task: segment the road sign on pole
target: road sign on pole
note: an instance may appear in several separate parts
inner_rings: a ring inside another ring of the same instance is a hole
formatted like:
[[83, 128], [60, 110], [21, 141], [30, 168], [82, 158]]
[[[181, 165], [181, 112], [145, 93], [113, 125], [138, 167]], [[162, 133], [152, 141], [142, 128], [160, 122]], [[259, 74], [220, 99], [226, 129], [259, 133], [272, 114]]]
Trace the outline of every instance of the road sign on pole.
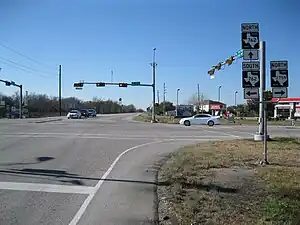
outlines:
[[259, 49], [259, 24], [257, 23], [243, 23], [241, 26], [241, 35], [242, 49]]
[[286, 87], [273, 87], [272, 89], [273, 97], [276, 98], [287, 98], [288, 96], [288, 88]]
[[260, 65], [258, 61], [253, 61], [255, 62], [242, 62], [242, 70], [245, 71], [260, 71]]
[[244, 88], [244, 99], [258, 99], [259, 97], [259, 88]]
[[258, 58], [258, 50], [256, 49], [244, 49], [243, 52], [243, 60], [258, 60], [259, 56]]
[[243, 68], [242, 75], [242, 87], [245, 88], [252, 88], [256, 87], [256, 88], [260, 87], [260, 67], [259, 62], [243, 62], [242, 65], [242, 70]]
[[272, 61], [271, 60], [270, 65], [271, 73], [270, 71], [271, 79], [271, 87], [287, 87], [289, 86], [288, 79], [288, 61], [284, 60], [285, 61]]

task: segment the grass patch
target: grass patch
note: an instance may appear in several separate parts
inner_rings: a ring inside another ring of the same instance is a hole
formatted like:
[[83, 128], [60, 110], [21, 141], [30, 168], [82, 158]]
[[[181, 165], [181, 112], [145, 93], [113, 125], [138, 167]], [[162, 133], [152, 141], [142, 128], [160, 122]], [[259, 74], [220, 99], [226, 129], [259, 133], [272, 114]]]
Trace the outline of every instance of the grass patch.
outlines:
[[[174, 153], [162, 168], [159, 174], [159, 180], [161, 184], [158, 189], [160, 201], [160, 217], [173, 218], [179, 224], [230, 224], [234, 225], [293, 224], [300, 224], [300, 139], [280, 137], [268, 142], [270, 166], [261, 166], [257, 163], [262, 157], [263, 147], [261, 142], [255, 142], [251, 140], [241, 140], [210, 142], [185, 147]], [[166, 221], [160, 224], [168, 224]]]
[[[174, 124], [178, 124], [180, 119], [179, 118], [175, 118], [171, 116], [164, 116], [156, 115], [156, 120], [160, 123]], [[152, 117], [150, 116], [152, 115], [146, 114], [141, 114], [133, 118], [133, 120], [145, 122], [151, 122]]]

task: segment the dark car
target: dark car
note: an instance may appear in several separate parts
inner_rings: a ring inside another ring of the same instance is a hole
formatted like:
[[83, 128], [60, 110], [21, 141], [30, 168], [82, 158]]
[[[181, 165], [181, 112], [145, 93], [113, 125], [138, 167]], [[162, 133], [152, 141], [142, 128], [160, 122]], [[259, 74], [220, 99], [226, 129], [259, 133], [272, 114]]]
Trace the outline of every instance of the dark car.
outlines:
[[81, 116], [85, 117], [89, 117], [89, 114], [87, 109], [79, 109], [79, 110], [81, 114]]
[[96, 110], [92, 109], [88, 109], [89, 118], [90, 117], [96, 117], [97, 113], [96, 114]]

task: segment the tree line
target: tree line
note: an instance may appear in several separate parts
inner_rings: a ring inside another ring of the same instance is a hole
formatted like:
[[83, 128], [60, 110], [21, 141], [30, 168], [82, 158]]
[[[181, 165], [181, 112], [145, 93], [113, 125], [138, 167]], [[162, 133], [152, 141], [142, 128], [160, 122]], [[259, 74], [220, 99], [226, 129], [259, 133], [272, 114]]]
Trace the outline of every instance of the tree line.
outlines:
[[[62, 98], [62, 115], [66, 115], [70, 110], [75, 109], [84, 109], [91, 108], [95, 109], [98, 113], [102, 114], [119, 113], [125, 113], [140, 112], [144, 110], [138, 109], [132, 104], [128, 105], [124, 105], [117, 101], [110, 100], [106, 100], [98, 97], [94, 97], [91, 101], [83, 101], [75, 97]], [[55, 116], [59, 116], [59, 101], [58, 97], [53, 97], [43, 94], [31, 93], [24, 97], [23, 102], [23, 112], [26, 117], [36, 117]], [[10, 96], [5, 95], [0, 93], [0, 117], [5, 117], [9, 114], [19, 111], [19, 107], [20, 97], [18, 92]]]

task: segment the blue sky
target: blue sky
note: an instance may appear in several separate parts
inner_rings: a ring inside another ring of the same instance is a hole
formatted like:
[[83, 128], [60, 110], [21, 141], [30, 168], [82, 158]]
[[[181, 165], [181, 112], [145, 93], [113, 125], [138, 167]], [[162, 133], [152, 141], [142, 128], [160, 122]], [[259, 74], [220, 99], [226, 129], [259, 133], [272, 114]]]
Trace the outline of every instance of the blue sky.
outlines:
[[[120, 96], [125, 104], [135, 103], [139, 108], [151, 105], [152, 92], [150, 87], [135, 87], [121, 88], [113, 86], [102, 88], [87, 86], [80, 92], [72, 87], [77, 80], [110, 82], [112, 69], [114, 71], [113, 82], [120, 82], [140, 81], [144, 83], [152, 83], [152, 73], [150, 63], [152, 59], [152, 49], [156, 46], [157, 76], [157, 87], [161, 93], [164, 81], [167, 88], [167, 100], [176, 102], [176, 89], [180, 87], [179, 102], [186, 103], [190, 96], [196, 93], [198, 82], [200, 86], [200, 91], [207, 98], [218, 99], [218, 86], [222, 84], [221, 100], [230, 105], [234, 103], [234, 92], [238, 91], [238, 103], [243, 103], [243, 90], [241, 86], [241, 60], [216, 73], [215, 79], [210, 80], [207, 72], [212, 66], [225, 59], [241, 48], [240, 33], [241, 22], [260, 22], [260, 37], [267, 42], [267, 60], [288, 60], [290, 80], [289, 97], [300, 97], [298, 85], [300, 81], [298, 63], [300, 58], [299, 33], [300, 21], [300, 3], [295, 0], [254, 0], [250, 1], [236, 0], [223, 1], [219, 0], [175, 0], [104, 0], [0, 0], [0, 67], [1, 67], [0, 78], [12, 80], [23, 84], [25, 90], [57, 96], [57, 69], [60, 63], [63, 68], [63, 97], [74, 96], [84, 100], [90, 99], [95, 96], [117, 100]], [[0, 93], [11, 94], [17, 89], [0, 85]], [[37, 61], [30, 60], [2, 46], [1, 44], [9, 47]], [[268, 71], [267, 86], [269, 87], [270, 80]], [[25, 72], [16, 68], [26, 69]]]

